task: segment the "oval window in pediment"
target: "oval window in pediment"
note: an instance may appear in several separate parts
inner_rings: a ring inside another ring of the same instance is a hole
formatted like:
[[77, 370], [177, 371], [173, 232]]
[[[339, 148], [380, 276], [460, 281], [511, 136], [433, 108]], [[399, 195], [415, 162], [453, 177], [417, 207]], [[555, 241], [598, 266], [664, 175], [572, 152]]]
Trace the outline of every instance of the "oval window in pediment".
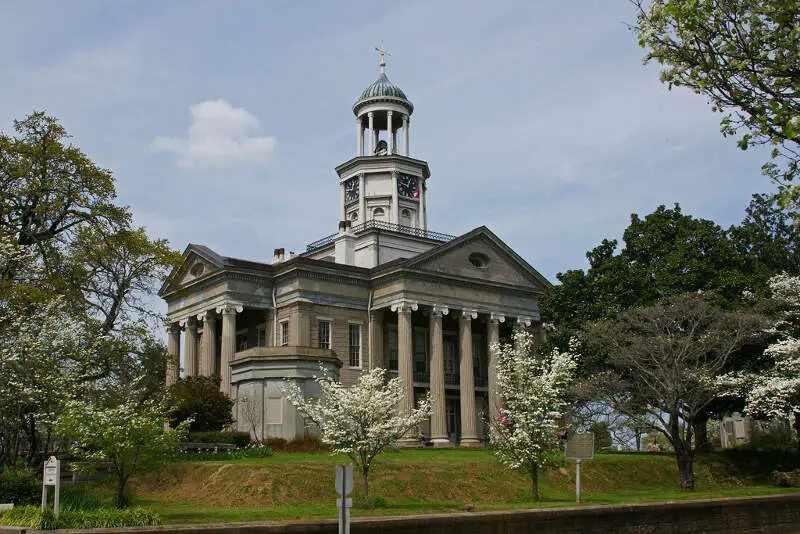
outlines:
[[204, 273], [205, 269], [205, 266], [201, 263], [199, 263], [195, 265], [190, 269], [190, 274], [195, 277], [199, 277], [200, 276]]
[[468, 258], [469, 262], [475, 267], [481, 269], [485, 269], [489, 267], [490, 261], [489, 257], [487, 255], [480, 252], [475, 252], [470, 254]]

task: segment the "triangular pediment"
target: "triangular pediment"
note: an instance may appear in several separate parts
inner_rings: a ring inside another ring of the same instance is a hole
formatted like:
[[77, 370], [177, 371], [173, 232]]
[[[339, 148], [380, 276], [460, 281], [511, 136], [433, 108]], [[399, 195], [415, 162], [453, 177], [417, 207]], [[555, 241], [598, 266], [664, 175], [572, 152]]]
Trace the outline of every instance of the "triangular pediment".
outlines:
[[180, 266], [171, 273], [168, 279], [174, 281], [173, 283], [165, 282], [159, 293], [162, 295], [173, 289], [184, 287], [196, 281], [206, 277], [219, 270], [223, 267], [223, 258], [206, 246], [190, 244], [186, 249], [183, 254], [184, 259]]
[[451, 241], [413, 258], [404, 266], [409, 269], [463, 278], [473, 279], [515, 286], [528, 287], [542, 291], [552, 284], [486, 227], [480, 227]]

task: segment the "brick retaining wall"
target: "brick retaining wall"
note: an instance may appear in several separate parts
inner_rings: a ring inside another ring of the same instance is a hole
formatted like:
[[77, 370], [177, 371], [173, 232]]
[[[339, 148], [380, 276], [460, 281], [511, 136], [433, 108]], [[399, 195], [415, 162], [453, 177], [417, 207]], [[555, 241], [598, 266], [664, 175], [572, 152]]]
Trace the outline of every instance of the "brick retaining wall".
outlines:
[[[785, 495], [628, 505], [588, 506], [573, 508], [421, 515], [385, 518], [354, 518], [351, 527], [351, 534], [555, 534], [599, 533], [632, 534], [721, 533], [742, 534], [800, 534], [800, 492]], [[307, 533], [336, 534], [338, 530], [336, 520], [325, 520], [288, 523], [252, 523], [204, 525], [178, 525], [146, 528], [100, 529], [77, 531], [49, 531], [50, 533], [113, 534], [303, 534]], [[0, 527], [0, 534], [38, 534], [43, 532], [27, 529]]]

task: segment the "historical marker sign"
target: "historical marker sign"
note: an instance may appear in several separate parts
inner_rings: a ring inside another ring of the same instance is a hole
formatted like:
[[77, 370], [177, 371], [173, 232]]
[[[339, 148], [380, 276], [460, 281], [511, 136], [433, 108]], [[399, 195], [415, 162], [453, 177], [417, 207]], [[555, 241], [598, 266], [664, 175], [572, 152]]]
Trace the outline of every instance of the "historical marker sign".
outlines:
[[54, 514], [56, 519], [58, 519], [60, 510], [60, 462], [55, 456], [51, 456], [44, 465], [42, 491], [42, 510], [46, 509], [47, 500], [48, 487], [54, 487]]
[[567, 440], [565, 450], [565, 458], [573, 460], [588, 460], [593, 459], [594, 451], [594, 437], [592, 432], [585, 432], [583, 433], [571, 433]]
[[353, 464], [347, 464], [345, 465], [337, 465], [336, 469], [335, 488], [341, 498], [337, 499], [337, 506], [339, 509], [339, 534], [350, 534], [350, 509], [352, 506], [352, 498], [347, 497], [353, 490]]

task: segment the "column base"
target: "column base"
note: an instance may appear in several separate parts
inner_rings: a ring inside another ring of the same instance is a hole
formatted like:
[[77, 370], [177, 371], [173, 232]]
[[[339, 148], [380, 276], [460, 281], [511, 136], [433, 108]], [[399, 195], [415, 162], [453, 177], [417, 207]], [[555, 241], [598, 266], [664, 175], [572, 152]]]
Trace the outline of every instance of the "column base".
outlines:
[[448, 439], [444, 438], [434, 438], [432, 441], [434, 448], [452, 448], [456, 445]]
[[463, 438], [459, 443], [459, 447], [468, 448], [478, 448], [482, 447], [482, 443], [476, 438]]

